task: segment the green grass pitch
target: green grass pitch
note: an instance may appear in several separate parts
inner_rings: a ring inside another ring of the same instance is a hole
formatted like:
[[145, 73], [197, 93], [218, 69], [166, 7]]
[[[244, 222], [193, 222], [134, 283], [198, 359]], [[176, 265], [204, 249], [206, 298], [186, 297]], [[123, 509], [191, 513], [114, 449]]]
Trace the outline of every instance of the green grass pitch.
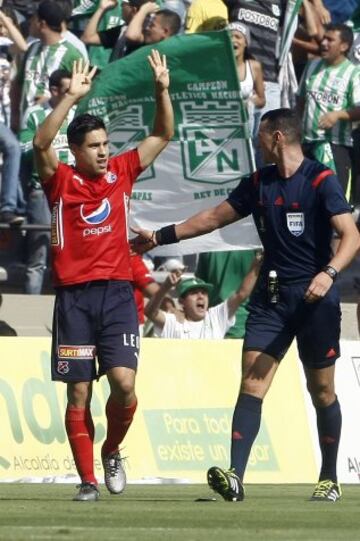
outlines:
[[299, 540], [304, 541], [349, 541], [360, 540], [360, 486], [348, 485], [343, 487], [343, 499], [336, 503], [320, 503], [307, 501], [314, 487], [307, 485], [247, 485], [246, 490], [246, 501], [239, 503], [230, 503], [222, 501], [196, 502], [197, 498], [216, 496], [204, 485], [129, 485], [123, 495], [115, 496], [108, 494], [104, 486], [100, 485], [101, 499], [97, 502], [71, 502], [75, 489], [74, 485], [48, 484], [10, 484], [0, 483], [0, 541], [50, 540], [93, 541], [139, 541], [246, 541], [255, 539], [259, 541]]

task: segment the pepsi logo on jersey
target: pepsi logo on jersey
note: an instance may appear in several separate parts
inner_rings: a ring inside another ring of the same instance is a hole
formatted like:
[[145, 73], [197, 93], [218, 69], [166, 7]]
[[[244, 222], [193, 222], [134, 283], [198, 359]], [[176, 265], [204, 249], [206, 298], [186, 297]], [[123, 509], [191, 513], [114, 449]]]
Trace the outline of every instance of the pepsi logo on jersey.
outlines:
[[[108, 219], [111, 213], [111, 206], [109, 200], [106, 198], [102, 200], [101, 204], [94, 209], [93, 207], [87, 208], [88, 206], [84, 204], [81, 205], [80, 210], [80, 214], [82, 219], [86, 224], [91, 225], [98, 225], [102, 223]], [[109, 224], [103, 226], [87, 228], [83, 230], [83, 237], [92, 236], [92, 235], [99, 236], [107, 233], [111, 233], [112, 229], [111, 225]]]
[[83, 237], [86, 237], [90, 235], [94, 235], [99, 236], [106, 233], [111, 233], [112, 229], [111, 225], [110, 224], [106, 226], [102, 226], [95, 228], [88, 228], [84, 229], [83, 233]]
[[80, 207], [80, 213], [82, 220], [86, 223], [90, 225], [97, 225], [102, 223], [110, 216], [111, 210], [111, 206], [109, 200], [106, 198], [102, 200], [101, 204], [94, 209], [93, 206], [86, 208], [88, 206], [83, 203]]

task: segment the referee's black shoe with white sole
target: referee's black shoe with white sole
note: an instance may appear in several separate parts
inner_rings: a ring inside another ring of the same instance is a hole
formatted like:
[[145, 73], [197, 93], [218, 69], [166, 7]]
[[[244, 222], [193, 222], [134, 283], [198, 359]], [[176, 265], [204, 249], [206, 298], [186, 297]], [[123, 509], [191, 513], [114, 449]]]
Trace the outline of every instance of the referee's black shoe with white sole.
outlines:
[[224, 500], [236, 502], [244, 500], [244, 488], [240, 479], [234, 470], [222, 470], [221, 468], [214, 466], [209, 469], [207, 473], [207, 481], [210, 488], [222, 496]]

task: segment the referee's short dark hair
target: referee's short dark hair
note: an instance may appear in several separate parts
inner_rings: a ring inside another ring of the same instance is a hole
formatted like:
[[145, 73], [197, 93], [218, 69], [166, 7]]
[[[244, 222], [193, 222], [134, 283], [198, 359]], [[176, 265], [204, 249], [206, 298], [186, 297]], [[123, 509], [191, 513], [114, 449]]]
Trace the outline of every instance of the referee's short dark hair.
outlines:
[[77, 116], [72, 120], [67, 129], [67, 137], [69, 145], [72, 144], [79, 146], [84, 142], [86, 134], [92, 131], [102, 129], [106, 131], [106, 128], [103, 120], [99, 117], [87, 113]]
[[294, 110], [287, 108], [280, 108], [278, 109], [271, 110], [262, 115], [261, 122], [266, 122], [265, 130], [272, 133], [277, 130], [282, 132], [286, 136], [289, 143], [301, 143], [302, 138], [301, 121], [298, 115]]
[[338, 31], [340, 35], [341, 42], [347, 44], [348, 48], [345, 54], [347, 54], [350, 50], [353, 44], [354, 38], [353, 32], [351, 28], [347, 25], [342, 23], [330, 23], [324, 26], [325, 32], [330, 31]]

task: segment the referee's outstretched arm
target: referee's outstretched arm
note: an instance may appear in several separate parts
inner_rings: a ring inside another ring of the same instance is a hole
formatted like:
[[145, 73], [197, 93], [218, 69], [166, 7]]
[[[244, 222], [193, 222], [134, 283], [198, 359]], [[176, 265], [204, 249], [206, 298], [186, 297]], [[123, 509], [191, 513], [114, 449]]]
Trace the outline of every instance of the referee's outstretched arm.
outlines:
[[131, 248], [134, 252], [142, 254], [159, 245], [174, 243], [206, 234], [230, 224], [242, 218], [227, 201], [224, 201], [216, 206], [205, 210], [189, 218], [180, 224], [167, 226], [157, 231], [146, 230], [139, 228], [132, 228], [132, 231], [138, 235], [130, 241]]

